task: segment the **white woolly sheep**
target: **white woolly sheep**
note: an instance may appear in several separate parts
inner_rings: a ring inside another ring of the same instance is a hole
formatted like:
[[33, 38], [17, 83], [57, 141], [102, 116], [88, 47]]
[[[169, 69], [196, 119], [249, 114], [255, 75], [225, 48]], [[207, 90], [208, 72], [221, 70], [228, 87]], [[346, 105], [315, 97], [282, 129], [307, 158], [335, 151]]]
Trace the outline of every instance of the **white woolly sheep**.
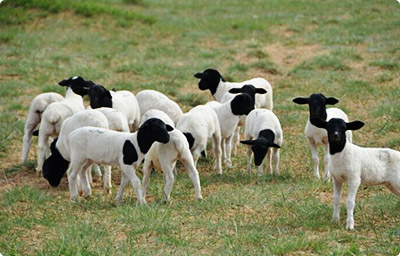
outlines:
[[229, 101], [224, 103], [220, 103], [216, 101], [209, 102], [205, 105], [212, 108], [217, 114], [221, 131], [221, 146], [223, 154], [223, 160], [225, 164], [228, 168], [232, 168], [231, 158], [231, 154], [233, 134], [236, 127], [242, 115], [246, 115], [250, 113], [250, 111], [254, 109], [254, 104], [251, 98], [248, 94], [239, 94]]
[[117, 91], [110, 91], [105, 88], [102, 85], [92, 84], [87, 86], [74, 89], [74, 92], [82, 96], [88, 95], [90, 100], [90, 106], [93, 110], [101, 107], [105, 107], [112, 108], [118, 110], [123, 113], [126, 118], [128, 123], [130, 126], [130, 130], [134, 131], [138, 129], [140, 121], [140, 110], [138, 102], [134, 94], [130, 92], [125, 90]]
[[217, 170], [218, 174], [222, 174], [222, 170], [221, 161], [222, 157], [221, 142], [221, 131], [217, 114], [210, 106], [200, 105], [193, 108], [182, 116], [177, 123], [177, 129], [183, 132], [186, 137], [194, 159], [195, 167], [200, 156], [201, 155], [206, 156], [207, 141], [211, 138], [213, 139], [212, 148], [214, 160], [213, 170]]
[[54, 102], [62, 101], [64, 98], [63, 96], [57, 93], [51, 92], [47, 92], [49, 93], [44, 93], [40, 94], [33, 99], [30, 105], [29, 109], [24, 128], [23, 145], [21, 160], [22, 163], [26, 162], [28, 158], [28, 155], [31, 144], [31, 138], [36, 127], [40, 122], [44, 111], [48, 105]]
[[[168, 143], [164, 144], [158, 143], [154, 143], [146, 155], [143, 166], [143, 186], [142, 190], [144, 199], [146, 195], [146, 190], [150, 180], [150, 175], [152, 168], [163, 172], [165, 182], [164, 191], [163, 202], [169, 200], [171, 191], [174, 183], [175, 178], [173, 172], [173, 170], [178, 160], [184, 165], [194, 186], [195, 194], [196, 199], [200, 200], [202, 199], [199, 175], [197, 170], [194, 164], [193, 157], [190, 151], [188, 143], [183, 133], [177, 129], [175, 129], [169, 133], [170, 139]], [[174, 123], [164, 112], [152, 109], [146, 112], [142, 117], [143, 122], [151, 118], [157, 118], [168, 124]]]
[[267, 163], [268, 173], [272, 175], [271, 160], [271, 154], [274, 167], [274, 175], [278, 175], [279, 158], [280, 150], [283, 140], [283, 132], [279, 120], [272, 111], [265, 109], [253, 109], [246, 118], [245, 131], [245, 140], [240, 142], [247, 145], [248, 145], [247, 156], [247, 169], [250, 174], [251, 172], [251, 156], [253, 151], [255, 164], [258, 168], [259, 175], [263, 175], [263, 160], [267, 154]]
[[342, 119], [337, 118], [333, 118], [328, 121], [318, 118], [312, 118], [311, 121], [315, 126], [327, 130], [329, 143], [329, 168], [331, 172], [333, 183], [333, 218], [336, 222], [340, 220], [340, 205], [341, 191], [343, 182], [348, 182], [348, 192], [346, 202], [347, 214], [346, 229], [354, 229], [354, 219], [353, 215], [354, 211], [356, 194], [360, 185], [370, 186], [384, 184], [391, 192], [400, 197], [400, 152], [387, 148], [365, 148], [353, 144], [346, 139], [346, 130], [357, 130], [364, 126], [362, 121], [346, 122]]
[[[337, 108], [330, 108], [326, 109], [326, 105], [333, 105], [339, 102], [337, 99], [332, 97], [328, 98], [321, 94], [313, 94], [308, 98], [298, 97], [292, 100], [298, 104], [308, 104], [309, 108], [309, 118], [306, 125], [305, 130], [305, 136], [309, 146], [312, 155], [313, 165], [313, 172], [316, 179], [320, 179], [319, 168], [319, 162], [318, 151], [317, 147], [320, 145], [324, 145], [325, 147], [324, 168], [325, 166], [324, 175], [324, 179], [329, 179], [330, 175], [329, 173], [328, 162], [329, 155], [328, 150], [328, 140], [327, 133], [324, 129], [320, 129], [315, 126], [311, 124], [310, 119], [318, 117], [324, 120], [329, 120], [332, 118], [340, 118], [348, 122], [348, 117], [341, 109]], [[347, 131], [347, 139], [352, 143], [352, 135], [351, 131]]]
[[43, 113], [41, 123], [39, 130], [38, 145], [37, 167], [36, 171], [38, 175], [42, 170], [43, 163], [46, 157], [49, 153], [49, 138], [53, 136], [57, 136], [60, 131], [62, 123], [66, 118], [80, 111], [84, 110], [84, 106], [82, 97], [74, 93], [72, 89], [78, 87], [85, 86], [88, 82], [83, 79], [84, 78], [78, 76], [74, 76], [66, 80], [59, 82], [59, 86], [67, 86], [65, 98], [61, 101], [52, 103], [47, 107]]
[[168, 143], [170, 139], [168, 132], [172, 131], [174, 128], [166, 124], [159, 119], [151, 118], [142, 125], [136, 133], [127, 133], [112, 131], [105, 129], [93, 127], [82, 127], [72, 132], [69, 136], [71, 156], [71, 171], [68, 177], [71, 199], [74, 200], [78, 198], [77, 187], [77, 177], [78, 173], [84, 180], [82, 182], [84, 195], [88, 197], [91, 193], [90, 186], [84, 175], [79, 174], [86, 170], [92, 163], [111, 165], [119, 165], [122, 171], [120, 188], [116, 198], [117, 202], [121, 200], [125, 186], [130, 182], [136, 191], [139, 203], [145, 203], [142, 193], [141, 183], [135, 173], [134, 164], [136, 168], [141, 163], [144, 157], [154, 142]]
[[256, 95], [255, 100], [255, 106], [258, 108], [265, 108], [271, 110], [273, 109], [273, 93], [271, 85], [263, 78], [254, 78], [246, 81], [240, 82], [226, 82], [222, 76], [217, 70], [213, 69], [208, 69], [203, 72], [194, 74], [194, 77], [200, 79], [199, 84], [199, 90], [205, 90], [209, 89], [211, 93], [215, 100], [221, 102], [222, 97], [232, 88], [241, 88], [245, 85], [252, 85], [257, 88], [264, 88], [267, 92], [266, 94]]
[[146, 112], [151, 109], [157, 109], [162, 111], [166, 113], [172, 120], [175, 125], [183, 114], [181, 109], [178, 104], [174, 101], [170, 99], [165, 95], [157, 91], [153, 90], [142, 90], [136, 95], [140, 108], [140, 112], [142, 116]]

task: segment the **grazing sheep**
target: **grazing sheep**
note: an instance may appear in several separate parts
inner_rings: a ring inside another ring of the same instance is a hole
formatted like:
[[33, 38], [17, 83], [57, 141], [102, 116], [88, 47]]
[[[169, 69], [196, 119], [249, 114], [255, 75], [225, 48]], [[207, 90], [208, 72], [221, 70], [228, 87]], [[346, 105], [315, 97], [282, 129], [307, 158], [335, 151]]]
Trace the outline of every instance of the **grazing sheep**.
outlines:
[[183, 114], [181, 109], [177, 103], [170, 99], [165, 95], [157, 91], [153, 90], [144, 90], [139, 92], [136, 96], [140, 107], [140, 112], [142, 116], [146, 112], [151, 109], [157, 109], [162, 111], [166, 113], [172, 120], [175, 125]]
[[246, 118], [245, 131], [245, 140], [240, 142], [244, 144], [249, 145], [247, 153], [247, 169], [250, 174], [251, 172], [251, 154], [254, 153], [254, 157], [255, 165], [258, 166], [259, 175], [263, 175], [263, 160], [267, 154], [267, 163], [268, 173], [272, 175], [271, 160], [271, 154], [274, 165], [274, 174], [276, 177], [279, 173], [278, 169], [280, 149], [283, 141], [283, 132], [279, 120], [272, 111], [265, 109], [253, 109]]
[[100, 85], [93, 84], [88, 86], [74, 89], [74, 92], [82, 96], [88, 95], [90, 100], [90, 107], [93, 109], [104, 107], [112, 108], [118, 110], [124, 114], [130, 127], [130, 130], [133, 131], [138, 129], [140, 120], [140, 111], [138, 103], [135, 95], [130, 92], [125, 90], [117, 91], [110, 91]]
[[232, 168], [231, 155], [232, 144], [233, 134], [235, 129], [242, 115], [246, 115], [250, 113], [250, 111], [254, 109], [254, 105], [252, 99], [248, 94], [239, 94], [231, 100], [224, 103], [220, 103], [216, 101], [209, 102], [205, 105], [212, 108], [217, 114], [221, 131], [221, 146], [223, 154], [223, 160], [225, 164], [228, 168]]
[[346, 131], [351, 130], [357, 130], [363, 127], [364, 123], [360, 121], [347, 122], [339, 118], [333, 118], [328, 121], [318, 118], [312, 118], [311, 123], [320, 128], [327, 130], [329, 143], [329, 168], [331, 172], [333, 183], [333, 218], [336, 222], [340, 220], [340, 203], [342, 184], [347, 181], [348, 185], [348, 193], [346, 201], [347, 214], [346, 229], [354, 229], [354, 219], [353, 215], [354, 211], [356, 194], [360, 185], [370, 186], [384, 184], [391, 192], [400, 197], [400, 152], [387, 148], [366, 148], [355, 145], [346, 139]]
[[[85, 196], [91, 195], [91, 189], [85, 175], [81, 174], [93, 163], [112, 165], [119, 165], [122, 172], [120, 188], [116, 198], [117, 202], [121, 200], [125, 186], [130, 182], [136, 191], [139, 203], [145, 203], [145, 199], [142, 196], [141, 183], [135, 173], [135, 169], [133, 165], [138, 166], [154, 142], [168, 143], [170, 138], [168, 132], [172, 131], [174, 128], [166, 124], [159, 119], [155, 118], [151, 118], [142, 125], [136, 133], [123, 133], [95, 127], [86, 127], [78, 128], [69, 135], [71, 163], [71, 171], [68, 177], [71, 199], [75, 201], [78, 197], [77, 186], [77, 175], [79, 174], [82, 179], [83, 191]], [[68, 167], [64, 165], [57, 170], [65, 173]]]
[[38, 155], [36, 171], [38, 175], [42, 170], [43, 163], [46, 157], [49, 153], [49, 137], [55, 137], [59, 134], [61, 127], [63, 121], [68, 117], [80, 111], [84, 110], [84, 106], [82, 97], [74, 93], [72, 89], [79, 87], [86, 86], [88, 82], [83, 79], [83, 77], [75, 76], [60, 82], [59, 83], [60, 86], [66, 86], [66, 96], [62, 101], [50, 103], [43, 113], [42, 118], [41, 124], [39, 129], [38, 146]]
[[[310, 121], [311, 118], [320, 118], [327, 121], [333, 118], [341, 118], [348, 122], [348, 117], [341, 109], [337, 108], [330, 108], [326, 109], [326, 105], [333, 105], [339, 102], [336, 98], [331, 97], [327, 98], [322, 94], [312, 94], [309, 98], [299, 97], [293, 99], [293, 102], [300, 104], [308, 104], [309, 108], [309, 118], [306, 125], [305, 130], [305, 136], [312, 154], [313, 164], [313, 172], [316, 179], [320, 179], [319, 170], [319, 162], [318, 151], [317, 146], [324, 145], [326, 150], [325, 151], [324, 164], [325, 168], [324, 175], [324, 179], [329, 179], [330, 175], [328, 165], [327, 165], [329, 156], [328, 151], [328, 140], [327, 133], [324, 129], [320, 129], [313, 125]], [[347, 131], [347, 139], [352, 143], [352, 135], [351, 131]]]
[[40, 122], [44, 111], [50, 103], [62, 101], [64, 97], [57, 93], [51, 92], [47, 92], [49, 93], [44, 93], [40, 94], [33, 99], [30, 105], [24, 128], [23, 147], [21, 159], [21, 163], [27, 162], [29, 150], [31, 145], [31, 138], [36, 127]]
[[197, 162], [200, 156], [206, 157], [206, 153], [207, 141], [212, 137], [213, 141], [212, 146], [214, 161], [213, 169], [217, 170], [218, 174], [222, 174], [221, 157], [222, 159], [221, 142], [221, 131], [217, 114], [210, 106], [200, 105], [193, 108], [182, 116], [179, 120], [176, 127], [185, 135], [189, 143], [189, 147], [193, 155], [195, 166], [197, 166]]
[[258, 108], [262, 107], [271, 110], [273, 109], [273, 93], [271, 85], [263, 78], [254, 78], [246, 81], [240, 82], [226, 82], [222, 76], [217, 70], [213, 69], [208, 69], [203, 72], [194, 74], [194, 77], [200, 79], [199, 84], [199, 90], [205, 90], [209, 89], [211, 93], [215, 100], [221, 102], [222, 97], [232, 88], [241, 88], [245, 85], [252, 85], [257, 88], [264, 88], [267, 92], [266, 94], [256, 95], [255, 100], [255, 106]]
[[[163, 202], [169, 200], [171, 191], [174, 183], [175, 178], [173, 172], [173, 170], [178, 159], [183, 164], [188, 172], [188, 174], [194, 185], [195, 195], [196, 199], [200, 200], [202, 199], [199, 175], [197, 170], [194, 164], [193, 157], [190, 151], [188, 142], [182, 132], [177, 129], [175, 129], [169, 133], [170, 139], [168, 143], [164, 144], [158, 143], [154, 143], [146, 155], [143, 167], [143, 186], [142, 190], [144, 199], [146, 195], [146, 190], [150, 180], [150, 175], [152, 168], [154, 168], [163, 172], [165, 182], [164, 191]], [[142, 117], [142, 121], [145, 121], [151, 118], [157, 118], [163, 121], [167, 124], [173, 124], [173, 121], [164, 112], [152, 109], [146, 112]]]

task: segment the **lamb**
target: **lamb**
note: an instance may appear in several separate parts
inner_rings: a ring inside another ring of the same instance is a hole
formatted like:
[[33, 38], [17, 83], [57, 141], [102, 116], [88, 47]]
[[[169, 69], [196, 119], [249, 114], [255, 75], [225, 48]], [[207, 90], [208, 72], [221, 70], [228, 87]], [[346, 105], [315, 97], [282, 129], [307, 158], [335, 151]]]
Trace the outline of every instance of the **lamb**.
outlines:
[[221, 157], [221, 131], [217, 114], [210, 106], [200, 105], [193, 108], [182, 116], [177, 123], [177, 129], [183, 132], [189, 143], [189, 147], [193, 155], [195, 166], [197, 166], [197, 162], [200, 156], [206, 157], [206, 153], [207, 142], [209, 138], [213, 137], [213, 143], [212, 143], [214, 158], [214, 164], [213, 169], [217, 171], [218, 174], [222, 174]]
[[[65, 119], [63, 123], [58, 137], [52, 143], [50, 148], [52, 154], [44, 161], [43, 168], [43, 177], [48, 180], [49, 184], [55, 188], [59, 185], [62, 178], [65, 173], [64, 168], [60, 167], [66, 165], [67, 167], [71, 159], [70, 144], [68, 135], [79, 127], [90, 126], [109, 129], [109, 122], [105, 115], [100, 110], [85, 110]], [[108, 190], [111, 186], [111, 180], [106, 180], [110, 178], [107, 171], [104, 178], [104, 187]]]
[[[75, 201], [78, 197], [76, 182], [78, 173], [82, 179], [83, 191], [85, 196], [91, 196], [91, 189], [85, 175], [81, 174], [93, 163], [112, 165], [119, 165], [122, 172], [120, 189], [117, 194], [116, 200], [120, 202], [125, 187], [129, 181], [136, 190], [139, 204], [146, 202], [142, 195], [141, 183], [135, 173], [135, 169], [133, 165], [138, 166], [154, 142], [168, 143], [170, 139], [168, 132], [172, 131], [174, 128], [166, 124], [159, 119], [155, 118], [150, 118], [134, 133], [127, 133], [112, 131], [100, 128], [88, 126], [79, 128], [75, 130], [69, 135], [71, 163], [71, 171], [68, 177], [69, 186], [71, 199]], [[62, 166], [64, 174], [68, 167]]]
[[[150, 175], [152, 168], [154, 168], [163, 172], [165, 184], [164, 189], [164, 195], [162, 201], [164, 202], [169, 200], [171, 191], [174, 183], [175, 178], [172, 170], [173, 170], [178, 160], [184, 165], [188, 172], [189, 176], [193, 183], [195, 192], [196, 199], [200, 200], [202, 199], [199, 175], [194, 163], [192, 155], [189, 148], [189, 145], [183, 133], [177, 129], [175, 129], [169, 133], [170, 137], [170, 141], [166, 144], [154, 143], [145, 157], [145, 160], [143, 166], [143, 186], [142, 188], [143, 198], [146, 198], [146, 192], [150, 179]], [[172, 124], [173, 127], [173, 121], [162, 111], [153, 109], [146, 112], [142, 117], [142, 122], [151, 118], [158, 118], [168, 124]]]
[[110, 91], [100, 85], [93, 84], [85, 87], [75, 88], [74, 92], [82, 96], [88, 95], [90, 100], [90, 107], [93, 109], [104, 107], [113, 108], [118, 110], [124, 114], [130, 127], [130, 131], [134, 131], [138, 129], [140, 121], [140, 111], [138, 102], [134, 94], [130, 92], [125, 90], [117, 91]]
[[63, 101], [64, 97], [57, 93], [51, 92], [47, 92], [49, 93], [44, 93], [40, 94], [33, 99], [30, 105], [24, 128], [23, 147], [21, 159], [21, 163], [27, 162], [29, 150], [31, 145], [31, 138], [37, 125], [41, 122], [42, 114], [49, 104], [56, 102]]
[[220, 126], [221, 132], [221, 146], [223, 154], [223, 160], [225, 164], [228, 168], [232, 168], [231, 156], [232, 142], [234, 130], [235, 130], [242, 115], [246, 115], [250, 113], [254, 108], [254, 104], [251, 98], [248, 94], [239, 94], [231, 100], [224, 103], [220, 103], [216, 101], [209, 102], [205, 105], [212, 108], [217, 114]]
[[271, 110], [273, 109], [273, 93], [271, 85], [263, 78], [254, 78], [246, 81], [240, 82], [226, 82], [222, 76], [217, 70], [213, 69], [206, 69], [204, 72], [195, 74], [194, 77], [200, 79], [199, 84], [199, 90], [205, 90], [209, 89], [212, 95], [215, 100], [221, 102], [222, 97], [232, 88], [240, 88], [245, 85], [250, 84], [257, 88], [261, 88], [265, 89], [268, 93], [261, 95], [256, 95], [255, 102], [257, 108], [265, 108]]
[[341, 190], [343, 182], [348, 181], [348, 193], [346, 201], [347, 214], [346, 229], [354, 229], [354, 219], [353, 215], [356, 195], [360, 185], [370, 186], [384, 184], [391, 192], [400, 197], [400, 152], [387, 148], [364, 148], [351, 143], [346, 137], [346, 131], [351, 130], [357, 130], [363, 127], [364, 123], [360, 121], [347, 122], [339, 118], [333, 118], [328, 121], [318, 118], [312, 118], [311, 123], [320, 128], [327, 130], [329, 145], [329, 168], [331, 172], [333, 183], [333, 218], [336, 222], [340, 220], [340, 206]]
[[183, 114], [181, 109], [177, 103], [170, 99], [165, 95], [157, 91], [153, 90], [141, 90], [136, 96], [140, 107], [140, 111], [141, 115], [142, 115], [151, 109], [156, 109], [164, 111], [173, 121], [175, 125]]
[[253, 109], [246, 118], [245, 131], [245, 140], [240, 142], [247, 145], [248, 145], [247, 158], [247, 169], [250, 174], [251, 172], [251, 155], [253, 150], [255, 165], [258, 166], [259, 176], [263, 175], [263, 160], [267, 154], [267, 165], [269, 174], [272, 174], [271, 163], [271, 153], [274, 166], [274, 174], [276, 177], [279, 173], [278, 169], [280, 149], [283, 141], [283, 132], [279, 120], [272, 111], [265, 109]]
[[80, 111], [84, 110], [84, 106], [82, 97], [74, 93], [72, 89], [79, 87], [86, 86], [88, 82], [83, 79], [84, 78], [78, 76], [74, 76], [66, 80], [59, 82], [59, 86], [66, 86], [66, 96], [62, 101], [58, 102], [53, 102], [47, 107], [43, 113], [42, 118], [41, 124], [39, 129], [38, 148], [38, 158], [36, 171], [38, 175], [42, 170], [43, 163], [46, 157], [49, 153], [49, 138], [52, 136], [57, 136], [60, 131], [62, 122], [68, 117]]
[[[324, 164], [325, 168], [324, 175], [324, 179], [329, 179], [330, 175], [329, 173], [328, 162], [329, 155], [328, 152], [328, 141], [327, 132], [324, 130], [316, 127], [310, 122], [311, 118], [315, 118], [318, 117], [324, 120], [329, 120], [332, 118], [340, 118], [348, 122], [348, 117], [341, 109], [337, 108], [332, 108], [326, 109], [326, 105], [334, 105], [340, 101], [335, 98], [331, 97], [327, 98], [322, 94], [318, 93], [319, 94], [311, 94], [309, 98], [299, 97], [293, 99], [293, 102], [299, 104], [308, 104], [309, 108], [309, 118], [306, 125], [305, 130], [305, 136], [312, 154], [313, 164], [313, 171], [315, 179], [320, 179], [319, 170], [319, 162], [318, 151], [317, 146], [324, 145], [326, 150], [325, 151]], [[352, 143], [352, 134], [350, 130], [347, 133], [347, 139]]]

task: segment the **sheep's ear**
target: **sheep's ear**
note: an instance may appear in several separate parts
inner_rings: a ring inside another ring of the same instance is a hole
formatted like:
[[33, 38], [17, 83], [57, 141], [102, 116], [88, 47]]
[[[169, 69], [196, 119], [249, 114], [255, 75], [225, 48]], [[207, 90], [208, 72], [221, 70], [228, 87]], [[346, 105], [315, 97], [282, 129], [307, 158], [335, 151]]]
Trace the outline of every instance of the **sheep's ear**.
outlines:
[[256, 93], [260, 94], [264, 94], [268, 92], [264, 89], [262, 88], [256, 88]]
[[339, 101], [339, 100], [333, 97], [328, 97], [330, 98], [326, 98], [326, 104], [333, 105], [337, 104]]
[[272, 142], [273, 143], [268, 143], [268, 146], [271, 147], [278, 148], [282, 148], [280, 146]]
[[346, 123], [346, 126], [347, 130], [358, 130], [364, 126], [365, 124], [364, 122], [360, 121], [352, 121], [354, 122]]
[[240, 141], [240, 143], [247, 145], [253, 145], [254, 144], [254, 140], [243, 140], [245, 141]]
[[309, 102], [309, 98], [298, 97], [294, 99], [293, 98], [293, 102], [297, 104], [308, 104]]
[[207, 156], [206, 152], [204, 149], [202, 152], [201, 150], [201, 154], [205, 159]]
[[76, 88], [72, 88], [73, 92], [81, 96], [88, 95], [89, 93], [89, 88], [83, 87], [74, 87]]
[[195, 78], [202, 79], [204, 75], [203, 73], [196, 73], [194, 76]]
[[229, 93], [236, 94], [243, 92], [242, 91], [242, 89], [240, 88], [233, 88], [229, 90]]
[[166, 125], [166, 130], [169, 132], [173, 131], [175, 129], [173, 127], [167, 124]]
[[67, 86], [69, 82], [69, 80], [63, 80], [58, 83], [60, 86]]
[[319, 128], [321, 128], [326, 129], [327, 123], [326, 121], [321, 119], [322, 118], [311, 118], [310, 122], [312, 122], [310, 123]]

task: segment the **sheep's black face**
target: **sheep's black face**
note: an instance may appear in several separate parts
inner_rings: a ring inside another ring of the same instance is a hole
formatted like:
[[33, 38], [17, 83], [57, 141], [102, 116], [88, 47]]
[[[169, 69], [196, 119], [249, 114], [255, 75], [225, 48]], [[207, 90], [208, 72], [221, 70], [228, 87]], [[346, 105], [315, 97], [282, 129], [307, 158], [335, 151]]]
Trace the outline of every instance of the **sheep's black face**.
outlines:
[[231, 102], [231, 109], [233, 114], [236, 115], [248, 115], [254, 108], [254, 102], [251, 97], [247, 94], [242, 94], [235, 96], [235, 97]]
[[268, 149], [267, 141], [263, 141], [259, 139], [257, 139], [256, 141], [255, 139], [253, 146], [252, 144], [251, 148], [254, 154], [254, 161], [256, 166], [260, 166], [262, 163], [267, 153]]
[[52, 153], [50, 157], [46, 159], [43, 165], [43, 177], [48, 181], [51, 186], [56, 187], [60, 184], [62, 178], [68, 169], [69, 163], [68, 161], [64, 159], [58, 150], [55, 145], [56, 145], [57, 139], [56, 139], [52, 142], [51, 147], [51, 153]]
[[196, 73], [193, 77], [200, 79], [199, 83], [198, 85], [200, 90], [205, 90], [209, 89], [213, 95], [215, 93], [219, 84], [221, 80], [225, 81], [221, 75], [217, 70], [213, 69], [208, 69], [201, 73]]
[[325, 120], [318, 118], [312, 118], [311, 123], [316, 126], [327, 130], [328, 136], [330, 154], [334, 154], [342, 151], [345, 145], [346, 141], [346, 130], [357, 130], [363, 127], [364, 123], [360, 121], [356, 121], [347, 123], [342, 119], [338, 118], [333, 118], [326, 122]]
[[327, 116], [326, 109], [326, 105], [333, 105], [339, 102], [336, 98], [331, 97], [327, 99], [324, 95], [319, 93], [320, 94], [313, 94], [308, 98], [297, 97], [292, 101], [298, 104], [307, 104], [309, 105], [309, 109], [310, 119], [313, 118], [320, 118], [326, 120]]
[[71, 77], [68, 79], [63, 80], [59, 82], [60, 87], [61, 86], [65, 86], [73, 88], [72, 89], [76, 87], [81, 87], [86, 85], [86, 82], [82, 77], [78, 76], [73, 76], [75, 77]]
[[90, 101], [90, 107], [94, 109], [102, 107], [112, 107], [112, 97], [109, 91], [102, 86], [100, 85], [95, 85], [90, 87], [88, 95], [89, 95]]
[[235, 94], [239, 93], [243, 93], [248, 94], [251, 98], [253, 102], [253, 105], [255, 105], [255, 94], [264, 94], [268, 92], [265, 89], [261, 88], [257, 88], [252, 85], [249, 84], [244, 86], [240, 88], [233, 88], [229, 90], [229, 93]]
[[150, 118], [143, 123], [138, 130], [137, 139], [139, 145], [140, 151], [144, 154], [146, 154], [154, 142], [168, 143], [170, 139], [168, 132], [172, 131], [174, 128], [170, 126], [165, 124], [164, 122], [157, 118]]

